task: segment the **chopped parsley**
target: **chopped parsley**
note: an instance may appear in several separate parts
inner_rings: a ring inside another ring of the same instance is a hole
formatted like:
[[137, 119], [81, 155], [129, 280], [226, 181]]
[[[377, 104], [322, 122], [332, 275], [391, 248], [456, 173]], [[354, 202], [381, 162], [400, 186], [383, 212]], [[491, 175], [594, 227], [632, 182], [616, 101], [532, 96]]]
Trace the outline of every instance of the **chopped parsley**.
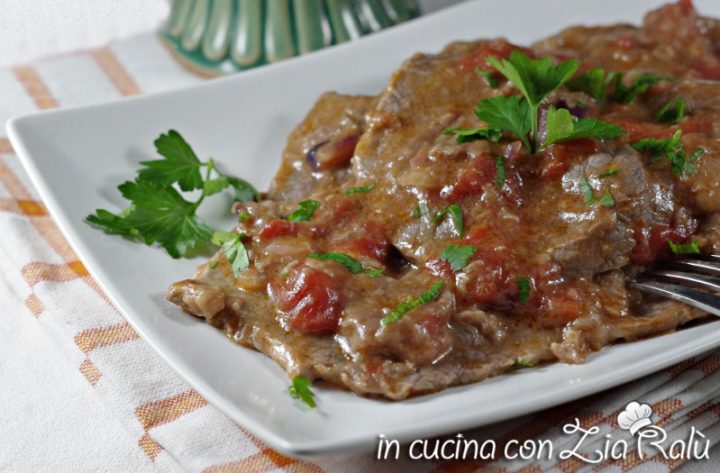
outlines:
[[218, 261], [216, 260], [211, 260], [213, 261], [209, 261], [207, 265], [209, 269], [213, 269], [217, 268], [218, 265]]
[[623, 73], [616, 72], [611, 74], [614, 88], [610, 97], [612, 101], [625, 104], [633, 101], [640, 95], [647, 91], [649, 87], [667, 79], [652, 73], [644, 73], [635, 78], [634, 82], [630, 86], [626, 86], [623, 81], [624, 75]]
[[499, 87], [499, 78], [494, 72], [480, 69], [481, 68], [476, 68], [475, 72], [481, 77], [483, 78], [486, 83], [490, 88], [495, 89]]
[[413, 218], [420, 218], [429, 215], [430, 210], [429, 209], [426, 203], [419, 203], [416, 207], [411, 214], [412, 219]]
[[663, 106], [658, 112], [656, 116], [657, 121], [662, 123], [677, 124], [684, 118], [687, 105], [685, 101], [682, 97], [676, 97]]
[[247, 236], [245, 233], [219, 232], [215, 232], [212, 238], [212, 243], [221, 246], [225, 257], [231, 265], [233, 274], [236, 278], [241, 271], [248, 269], [249, 265], [249, 258], [247, 250], [241, 240]]
[[470, 245], [459, 245], [449, 244], [441, 252], [439, 257], [443, 260], [448, 261], [453, 271], [458, 271], [463, 269], [467, 266], [469, 259], [473, 256], [477, 249], [476, 246]]
[[593, 205], [598, 203], [605, 207], [611, 208], [615, 206], [615, 201], [614, 197], [610, 191], [608, 191], [600, 198], [595, 197], [592, 188], [587, 180], [583, 178], [579, 180], [580, 189], [583, 196], [584, 202], [588, 205]]
[[[602, 68], [593, 68], [584, 73], [578, 75], [567, 81], [566, 86], [571, 90], [584, 92], [592, 97], [599, 102], [609, 101], [623, 103], [630, 103], [640, 95], [647, 91], [649, 87], [667, 79], [667, 78], [648, 73], [640, 74], [629, 87], [624, 84], [624, 74], [619, 72], [608, 72]], [[611, 89], [610, 93], [607, 92]]]
[[314, 200], [303, 200], [298, 203], [299, 208], [292, 213], [288, 216], [287, 220], [293, 222], [300, 222], [309, 221], [313, 217], [314, 213], [321, 205], [320, 201]]
[[[548, 112], [545, 142], [539, 142], [539, 113], [542, 102], [547, 96], [567, 82], [577, 70], [580, 62], [571, 60], [555, 64], [548, 58], [532, 59], [520, 51], [514, 51], [509, 58], [500, 60], [494, 57], [489, 57], [488, 62], [517, 88], [521, 96], [502, 96], [483, 99], [475, 105], [475, 116], [487, 124], [485, 128], [462, 129], [458, 128], [447, 130], [443, 133], [456, 135], [456, 141], [460, 142], [482, 139], [497, 141], [501, 138], [502, 132], [512, 133], [530, 153], [534, 153], [555, 142], [585, 138], [590, 138], [600, 140], [615, 139], [624, 134], [623, 130], [616, 125], [592, 118], [578, 119], [572, 116], [568, 110], [551, 107]], [[600, 73], [593, 73], [587, 81], [591, 81]], [[578, 87], [590, 87], [579, 83]]]
[[531, 290], [530, 282], [528, 278], [520, 276], [516, 277], [516, 281], [518, 285], [519, 294], [518, 295], [518, 301], [522, 304], [526, 303], [530, 296]]
[[578, 75], [567, 81], [566, 86], [571, 90], [584, 92], [598, 101], [602, 101], [605, 99], [609, 83], [612, 79], [612, 76], [606, 78], [606, 73], [604, 69], [600, 68], [593, 68], [584, 73]]
[[604, 179], [610, 177], [619, 173], [619, 169], [615, 167], [610, 167], [605, 171], [598, 176], [600, 179]]
[[250, 214], [246, 213], [247, 212], [243, 212], [239, 214], [238, 213], [238, 218], [239, 222], [244, 222], [248, 221], [251, 217]]
[[502, 136], [502, 129], [485, 127], [487, 128], [474, 128], [470, 129], [454, 128], [447, 129], [442, 132], [443, 135], [455, 135], [456, 137], [455, 141], [458, 143], [464, 143], [479, 140], [488, 140], [494, 142], [498, 142]]
[[498, 189], [502, 188], [505, 182], [506, 177], [505, 160], [501, 155], [496, 158], [496, 171], [495, 184]]
[[443, 284], [443, 280], [438, 280], [426, 291], [419, 296], [414, 298], [410, 297], [381, 320], [381, 324], [385, 326], [396, 322], [404, 315], [422, 305], [430, 302], [440, 296]]
[[[218, 193], [228, 187], [234, 187], [236, 200], [258, 200], [259, 193], [247, 182], [220, 172], [211, 159], [206, 162], [200, 161], [190, 146], [177, 131], [171, 130], [155, 140], [154, 144], [161, 159], [140, 162], [141, 166], [135, 181], [126, 181], [118, 187], [123, 197], [131, 203], [126, 209], [117, 214], [101, 209], [86, 217], [86, 222], [111, 234], [123, 236], [150, 245], [157, 242], [174, 258], [184, 257], [192, 250], [211, 242], [214, 232], [210, 226], [196, 216], [197, 209], [207, 197]], [[176, 187], [183, 191], [201, 191], [196, 201], [188, 201]]]
[[309, 254], [307, 258], [322, 260], [333, 261], [342, 265], [352, 274], [364, 273], [374, 277], [383, 274], [383, 269], [366, 268], [358, 261], [347, 254], [332, 252], [330, 253], [317, 253]]
[[688, 243], [680, 244], [675, 244], [672, 240], [668, 239], [668, 243], [671, 250], [674, 254], [697, 254], [701, 253], [699, 245], [697, 241], [692, 241]]
[[375, 187], [375, 183], [371, 183], [364, 186], [353, 187], [345, 191], [345, 195], [351, 195], [359, 193], [366, 193], [374, 189]]
[[513, 368], [517, 369], [527, 367], [532, 367], [536, 366], [537, 363], [533, 361], [529, 360], [520, 359], [516, 359], [513, 364]]
[[464, 235], [463, 212], [461, 206], [458, 204], [452, 204], [440, 211], [435, 214], [432, 219], [433, 222], [437, 222], [442, 219], [447, 215], [450, 215], [456, 232], [458, 236], [462, 237]]
[[696, 168], [695, 162], [706, 152], [701, 148], [697, 148], [689, 158], [681, 142], [682, 131], [678, 129], [670, 139], [660, 139], [648, 138], [642, 139], [632, 144], [632, 147], [639, 151], [649, 153], [654, 161], [666, 158], [670, 163], [673, 171], [675, 175], [689, 174], [693, 173]]
[[315, 393], [310, 388], [312, 384], [310, 380], [303, 376], [297, 375], [292, 380], [292, 384], [289, 386], [288, 391], [291, 397], [301, 401], [311, 408], [316, 408], [317, 405], [315, 401]]

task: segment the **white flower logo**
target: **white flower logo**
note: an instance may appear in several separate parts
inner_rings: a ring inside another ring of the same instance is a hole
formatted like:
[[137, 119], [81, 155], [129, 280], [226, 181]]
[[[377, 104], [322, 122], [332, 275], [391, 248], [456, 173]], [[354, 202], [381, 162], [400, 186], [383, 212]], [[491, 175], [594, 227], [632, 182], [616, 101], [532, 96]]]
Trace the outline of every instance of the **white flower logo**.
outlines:
[[630, 431], [631, 435], [635, 435], [639, 430], [650, 425], [653, 423], [650, 418], [653, 412], [651, 406], [647, 404], [641, 404], [636, 401], [628, 403], [624, 411], [619, 414], [617, 418], [618, 424], [621, 429]]

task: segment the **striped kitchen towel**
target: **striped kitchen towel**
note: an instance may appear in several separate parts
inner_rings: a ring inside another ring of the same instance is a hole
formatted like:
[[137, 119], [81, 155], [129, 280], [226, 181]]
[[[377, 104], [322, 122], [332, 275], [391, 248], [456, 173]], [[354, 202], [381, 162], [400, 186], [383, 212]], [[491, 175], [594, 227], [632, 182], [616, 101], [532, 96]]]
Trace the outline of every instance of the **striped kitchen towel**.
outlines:
[[[327, 457], [306, 461], [289, 458], [273, 450], [212, 406], [168, 368], [113, 307], [66, 242], [23, 172], [7, 138], [0, 134], [0, 275], [20, 313], [32, 317], [66, 348], [67, 357], [86, 378], [115, 422], [120, 422], [146, 456], [151, 469], [162, 471], [225, 472], [263, 472], [267, 471], [328, 472], [403, 471], [435, 472], [646, 471], [717, 471], [720, 455], [714, 441], [720, 438], [720, 353], [700, 356], [627, 385], [533, 415], [483, 428], [386, 451], [388, 459], [377, 459], [377, 452]], [[38, 110], [81, 105], [194, 84], [202, 80], [175, 63], [156, 36], [149, 34], [126, 39], [101, 49], [55, 57], [33, 64], [0, 71], [0, 121]], [[641, 431], [667, 434], [666, 447], [676, 440], [674, 451], [647, 447], [641, 460], [637, 452], [638, 435], [624, 430], [645, 417], [653, 424]], [[486, 458], [452, 457], [461, 441], [473, 439], [485, 447]], [[709, 459], [693, 460], [688, 453], [692, 448]], [[626, 454], [620, 455], [624, 445], [629, 446]]]

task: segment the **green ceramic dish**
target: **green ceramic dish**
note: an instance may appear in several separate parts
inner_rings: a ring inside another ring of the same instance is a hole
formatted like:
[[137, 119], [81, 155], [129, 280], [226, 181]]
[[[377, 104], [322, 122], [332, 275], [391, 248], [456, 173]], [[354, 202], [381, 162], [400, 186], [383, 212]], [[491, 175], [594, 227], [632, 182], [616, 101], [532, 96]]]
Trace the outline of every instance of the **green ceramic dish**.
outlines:
[[161, 35], [169, 49], [186, 65], [195, 71], [208, 76], [235, 72], [265, 64], [272, 63], [332, 45], [355, 39], [415, 17], [420, 13], [416, 0], [174, 0], [170, 18]]

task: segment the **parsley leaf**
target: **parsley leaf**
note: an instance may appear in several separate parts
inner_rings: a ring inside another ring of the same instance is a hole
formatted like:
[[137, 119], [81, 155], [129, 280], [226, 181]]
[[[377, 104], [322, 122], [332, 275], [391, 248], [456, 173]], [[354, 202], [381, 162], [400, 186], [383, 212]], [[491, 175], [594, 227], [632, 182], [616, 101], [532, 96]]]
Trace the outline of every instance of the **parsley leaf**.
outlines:
[[536, 366], [537, 363], [533, 361], [521, 359], [517, 359], [514, 361], [513, 368], [519, 369], [520, 368], [528, 367], [532, 367]]
[[441, 252], [439, 258], [449, 262], [453, 271], [458, 271], [466, 267], [470, 258], [473, 256], [477, 248], [473, 245], [456, 245], [452, 244], [446, 246]]
[[364, 186], [353, 187], [345, 191], [345, 195], [352, 195], [358, 193], [365, 193], [370, 191], [374, 189], [375, 187], [375, 183], [371, 183]]
[[498, 143], [502, 136], [502, 130], [500, 129], [487, 127], [485, 128], [473, 128], [469, 129], [459, 128], [452, 128], [443, 131], [442, 135], [456, 135], [456, 143], [465, 143], [483, 139]]
[[519, 293], [518, 298], [519, 302], [522, 304], [526, 303], [530, 296], [531, 290], [530, 282], [528, 278], [520, 276], [516, 277], [516, 279], [518, 286]]
[[496, 74], [491, 71], [483, 70], [479, 68], [476, 68], [475, 72], [484, 79], [486, 83], [490, 88], [494, 89], [498, 88], [499, 84], [499, 80]]
[[429, 215], [430, 210], [426, 203], [422, 202], [421, 201], [411, 213], [411, 217], [416, 219], [422, 217]]
[[501, 96], [479, 101], [475, 108], [475, 115], [481, 120], [485, 121], [489, 128], [506, 130], [512, 133], [520, 140], [527, 149], [532, 150], [528, 136], [532, 127], [531, 111], [527, 101], [516, 96], [506, 97]]
[[699, 245], [697, 241], [691, 241], [690, 243], [680, 244], [675, 244], [672, 240], [668, 239], [668, 243], [671, 250], [674, 254], [697, 254], [701, 253]]
[[612, 176], [619, 173], [619, 169], [615, 167], [611, 167], [599, 175], [599, 179], [604, 179]]
[[596, 198], [593, 193], [593, 190], [589, 183], [586, 179], [583, 178], [579, 180], [580, 189], [583, 196], [584, 202], [588, 205], [593, 205], [597, 203], [605, 207], [611, 208], [615, 206], [615, 201], [614, 197], [610, 191], [608, 191], [600, 198]]
[[682, 97], [676, 97], [663, 106], [658, 112], [656, 116], [657, 121], [663, 123], [677, 124], [683, 119], [687, 105], [685, 101]]
[[572, 116], [568, 110], [563, 108], [557, 109], [553, 106], [550, 106], [547, 112], [547, 132], [544, 147], [560, 141], [573, 140], [583, 138], [590, 138], [598, 140], [613, 140], [627, 133], [615, 124], [614, 124], [591, 118], [586, 118], [578, 119]]
[[693, 173], [696, 168], [695, 162], [706, 152], [701, 148], [697, 148], [692, 155], [688, 158], [687, 153], [683, 147], [681, 140], [682, 132], [679, 128], [670, 139], [664, 139], [644, 138], [632, 144], [633, 148], [641, 152], [649, 152], [653, 160], [658, 160], [664, 158], [670, 162], [673, 171], [675, 175], [689, 174]]
[[316, 408], [315, 393], [310, 388], [312, 382], [303, 376], [298, 375], [293, 378], [291, 386], [289, 386], [288, 391], [291, 397], [301, 401], [311, 408]]
[[432, 221], [436, 222], [442, 219], [449, 214], [453, 222], [457, 235], [461, 237], [464, 235], [464, 231], [463, 216], [462, 207], [458, 204], [452, 204], [444, 209], [438, 212], [433, 216]]
[[138, 179], [152, 182], [161, 185], [169, 185], [177, 182], [183, 191], [188, 191], [202, 188], [203, 182], [200, 172], [202, 164], [199, 160], [190, 146], [176, 130], [171, 130], [166, 134], [162, 134], [154, 142], [157, 151], [164, 159], [140, 162], [145, 167], [139, 171]]
[[243, 271], [249, 268], [249, 258], [247, 250], [241, 240], [247, 236], [245, 233], [221, 232], [214, 232], [212, 239], [212, 243], [221, 246], [226, 259], [231, 263], [233, 274], [236, 278], [242, 270]]
[[579, 66], [579, 62], [575, 60], [570, 60], [554, 65], [550, 58], [532, 59], [520, 51], [513, 51], [508, 59], [499, 60], [494, 57], [488, 57], [488, 62], [511, 82], [521, 93], [525, 98], [529, 107], [530, 129], [532, 147], [526, 146], [532, 153], [536, 151], [538, 131], [538, 113], [541, 102], [552, 92], [558, 88], [571, 78]]
[[87, 217], [86, 221], [102, 228], [109, 233], [135, 237], [149, 245], [155, 242], [160, 243], [173, 258], [184, 256], [201, 241], [209, 242], [214, 230], [195, 216], [196, 204], [186, 201], [173, 187], [162, 187], [147, 181], [129, 181], [119, 186], [122, 195], [133, 203], [122, 217], [100, 209], [95, 214]]
[[316, 200], [303, 200], [298, 203], [299, 208], [289, 215], [287, 219], [288, 221], [297, 222], [309, 221], [313, 216], [314, 212], [321, 206], [320, 202]]
[[228, 180], [229, 184], [234, 188], [234, 201], [243, 202], [256, 201], [260, 201], [260, 193], [247, 181], [241, 178], [230, 176], [225, 176]]
[[388, 315], [381, 320], [381, 324], [384, 326], [397, 322], [402, 316], [418, 307], [435, 299], [440, 295], [443, 284], [443, 280], [438, 280], [426, 291], [416, 298], [408, 298], [406, 302], [402, 303]]
[[[162, 134], [155, 142], [156, 150], [164, 159], [143, 162], [136, 180], [123, 183], [118, 188], [123, 196], [130, 201], [130, 206], [117, 215], [104, 209], [97, 209], [95, 213], [86, 217], [86, 222], [109, 233], [131, 238], [149, 245], [157, 242], [174, 258], [186, 256], [189, 251], [211, 241], [214, 232], [212, 228], [196, 216], [197, 209], [206, 197], [216, 194], [231, 186], [236, 189], [236, 199], [255, 200], [260, 196], [251, 185], [242, 179], [226, 175], [217, 170], [212, 159], [205, 162], [199, 160], [190, 146], [177, 131], [171, 130], [166, 134]], [[240, 251], [241, 243], [237, 242], [227, 250], [234, 253], [238, 262], [236, 268], [243, 266], [242, 255], [247, 259], [247, 254]], [[194, 202], [187, 201], [176, 188], [186, 191], [202, 190], [199, 198]], [[205, 177], [200, 172], [203, 167], [205, 171]]]
[[667, 79], [664, 77], [649, 73], [644, 73], [636, 77], [632, 85], [628, 87], [623, 83], [624, 74], [616, 72], [612, 76], [612, 80], [614, 84], [614, 89], [611, 95], [612, 101], [622, 103], [629, 103], [639, 96], [647, 91], [649, 87]]
[[537, 109], [544, 98], [568, 80], [576, 71], [580, 63], [575, 60], [568, 60], [556, 65], [549, 58], [531, 59], [525, 53], [518, 51], [513, 51], [508, 59], [499, 60], [493, 56], [487, 58], [489, 63], [515, 85], [525, 98], [533, 109]]
[[600, 68], [593, 68], [582, 74], [580, 74], [567, 81], [565, 85], [571, 90], [584, 92], [598, 101], [604, 101], [609, 83], [613, 76], [606, 78], [606, 73], [604, 69]]
[[347, 254], [331, 252], [332, 253], [314, 253], [307, 256], [308, 258], [333, 261], [342, 265], [352, 274], [365, 273], [373, 277], [383, 274], [383, 269], [366, 268], [358, 261]]
[[505, 158], [499, 155], [496, 159], [496, 172], [495, 183], [497, 188], [502, 188], [505, 182], [506, 177], [505, 162]]

